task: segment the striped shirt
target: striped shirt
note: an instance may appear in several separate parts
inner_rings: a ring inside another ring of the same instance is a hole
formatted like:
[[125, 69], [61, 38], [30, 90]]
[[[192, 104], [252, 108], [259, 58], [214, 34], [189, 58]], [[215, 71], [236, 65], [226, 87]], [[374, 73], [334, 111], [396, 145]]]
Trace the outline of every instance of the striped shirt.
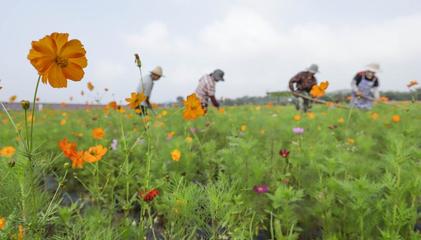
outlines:
[[199, 84], [196, 90], [196, 93], [197, 95], [200, 99], [203, 104], [207, 104], [210, 96], [215, 96], [215, 87], [216, 83], [213, 79], [209, 74], [206, 74], [199, 79]]

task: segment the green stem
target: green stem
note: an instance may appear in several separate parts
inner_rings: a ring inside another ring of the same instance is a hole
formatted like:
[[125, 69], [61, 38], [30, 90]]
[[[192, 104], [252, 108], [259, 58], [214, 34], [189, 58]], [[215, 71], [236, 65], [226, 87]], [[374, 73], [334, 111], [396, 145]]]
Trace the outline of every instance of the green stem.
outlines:
[[24, 120], [25, 124], [25, 133], [26, 137], [25, 142], [26, 140], [26, 145], [25, 149], [28, 150], [29, 146], [29, 137], [28, 126], [27, 113], [27, 109], [25, 109], [24, 112], [25, 122]]
[[125, 155], [125, 160], [124, 165], [125, 163], [126, 182], [126, 204], [130, 203], [129, 202], [129, 190], [130, 186], [129, 179], [129, 165], [128, 160], [129, 162], [129, 155], [128, 151], [126, 138], [125, 134], [122, 120], [122, 116], [120, 114], [120, 127], [122, 138]]
[[[41, 79], [41, 75], [39, 75], [36, 86], [34, 95], [32, 108], [31, 123], [30, 133], [30, 137], [29, 144], [30, 142], [29, 148], [30, 154], [32, 154], [33, 140], [33, 127], [35, 115], [35, 113], [36, 99], [38, 91], [39, 85]], [[31, 160], [31, 155], [29, 156], [30, 160]]]

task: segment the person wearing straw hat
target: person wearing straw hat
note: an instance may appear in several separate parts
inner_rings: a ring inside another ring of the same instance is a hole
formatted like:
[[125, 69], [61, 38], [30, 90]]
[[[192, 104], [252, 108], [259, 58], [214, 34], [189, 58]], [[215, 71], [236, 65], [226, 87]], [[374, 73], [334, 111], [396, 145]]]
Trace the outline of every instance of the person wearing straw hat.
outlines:
[[150, 102], [150, 99], [154, 84], [154, 82], [159, 80], [163, 75], [163, 71], [161, 67], [160, 66], [156, 66], [150, 73], [142, 78], [141, 79], [137, 89], [138, 94], [143, 92], [146, 98], [140, 105], [137, 109], [141, 109], [139, 114], [142, 115], [147, 114], [147, 109], [151, 109], [152, 111], [152, 106]]
[[224, 81], [224, 73], [221, 69], [217, 69], [212, 72], [213, 73], [207, 74], [206, 74], [199, 79], [199, 83], [197, 88], [195, 92], [196, 94], [199, 98], [201, 102], [203, 108], [207, 111], [209, 98], [210, 99], [213, 105], [218, 109], [220, 105], [215, 96], [216, 84], [217, 82]]
[[294, 102], [297, 110], [301, 110], [307, 112], [311, 107], [311, 100], [308, 99], [311, 98], [309, 93], [314, 85], [317, 85], [317, 80], [315, 76], [319, 71], [318, 65], [313, 64], [305, 70], [300, 72], [290, 79], [289, 84], [289, 88], [292, 93], [296, 98]]
[[379, 90], [378, 92], [379, 84], [379, 80], [376, 74], [380, 72], [380, 64], [372, 63], [366, 66], [365, 70], [362, 71], [356, 74], [351, 83], [352, 91], [352, 96], [351, 105], [360, 109], [367, 109], [367, 110], [371, 109], [374, 101], [379, 98]]

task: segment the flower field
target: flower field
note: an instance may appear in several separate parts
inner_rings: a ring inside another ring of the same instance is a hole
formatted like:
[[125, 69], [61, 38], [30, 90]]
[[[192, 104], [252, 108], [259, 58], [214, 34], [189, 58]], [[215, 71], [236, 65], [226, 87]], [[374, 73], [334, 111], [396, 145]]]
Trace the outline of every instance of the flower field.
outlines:
[[[41, 82], [54, 88], [66, 88], [70, 81], [82, 81], [88, 62], [82, 42], [76, 39], [69, 40], [68, 33], [52, 33], [32, 43], [27, 58], [38, 74], [33, 101], [21, 100], [21, 110], [11, 110], [0, 101], [0, 239], [22, 240], [27, 239], [75, 240], [84, 239], [268, 239], [287, 240], [324, 239], [331, 240], [354, 239], [421, 239], [421, 107], [415, 94], [411, 102], [391, 103], [382, 98], [372, 111], [360, 111], [348, 106], [320, 100], [330, 83], [326, 81], [312, 87], [310, 100], [320, 103], [307, 113], [298, 113], [292, 106], [260, 105], [204, 109], [196, 94], [189, 95], [181, 105], [165, 108], [154, 106], [147, 116], [139, 106], [147, 98], [143, 92], [133, 93], [126, 100], [128, 106], [122, 106], [113, 101], [102, 107], [87, 104], [84, 109], [72, 110], [63, 102], [58, 110], [47, 109], [39, 110], [38, 88]], [[140, 71], [143, 64], [136, 54], [136, 64]], [[419, 83], [414, 80], [407, 86], [410, 90]], [[96, 87], [87, 81], [87, 87], [90, 92]], [[11, 96], [9, 102], [15, 102], [18, 96]]]
[[182, 107], [162, 108], [149, 116], [141, 117], [131, 110], [109, 105], [104, 109], [67, 110], [44, 110], [35, 114], [32, 155], [27, 157], [25, 147], [25, 137], [17, 135], [13, 125], [19, 130], [25, 130], [25, 111], [10, 111], [10, 118], [1, 111], [0, 148], [0, 239], [332, 239], [419, 239], [418, 211], [421, 206], [421, 106], [417, 104], [378, 104], [371, 112], [317, 105], [310, 114], [299, 114], [290, 106], [254, 106], [228, 107], [219, 111], [212, 109], [205, 115], [193, 121], [185, 120]]

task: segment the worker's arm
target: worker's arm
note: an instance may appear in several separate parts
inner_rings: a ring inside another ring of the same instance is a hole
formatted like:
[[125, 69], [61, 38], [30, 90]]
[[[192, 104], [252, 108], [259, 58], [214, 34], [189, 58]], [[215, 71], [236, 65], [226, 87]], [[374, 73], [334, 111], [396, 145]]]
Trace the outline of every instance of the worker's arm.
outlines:
[[215, 106], [217, 108], [219, 108], [220, 105], [216, 99], [215, 96], [210, 96], [211, 101], [214, 107]]
[[294, 85], [300, 81], [300, 73], [296, 74], [293, 78], [290, 79], [289, 84], [289, 88], [291, 92], [295, 95], [295, 87]]
[[362, 77], [360, 73], [358, 73], [353, 79], [351, 83], [351, 87], [353, 92], [358, 96], [362, 96], [362, 94], [359, 90], [358, 86], [357, 85], [357, 80], [358, 82], [361, 78]]
[[371, 90], [373, 94], [375, 99], [379, 99], [380, 97], [380, 95], [378, 87], [373, 87]]

